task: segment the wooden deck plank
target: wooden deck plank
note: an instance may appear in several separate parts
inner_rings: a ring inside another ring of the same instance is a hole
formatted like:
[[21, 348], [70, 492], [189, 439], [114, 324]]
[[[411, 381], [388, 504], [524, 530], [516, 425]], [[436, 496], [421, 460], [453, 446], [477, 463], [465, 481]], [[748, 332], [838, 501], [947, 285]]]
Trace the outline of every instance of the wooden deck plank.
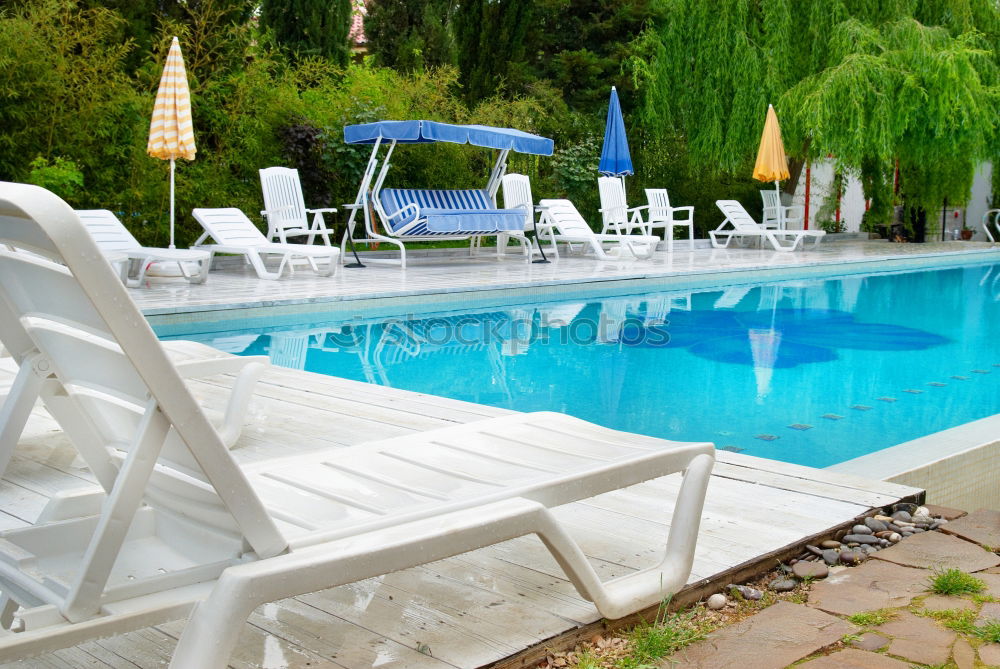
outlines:
[[[240, 668], [285, 662], [292, 667], [413, 667], [435, 669], [483, 665], [599, 619], [594, 607], [580, 598], [537, 538], [525, 537], [395, 574], [266, 605], [257, 610], [245, 628], [231, 666]], [[801, 468], [778, 466], [771, 461], [720, 454], [719, 470], [711, 482], [691, 582], [700, 581], [854, 518], [872, 502], [901, 497], [914, 490]], [[249, 462], [312, 449], [357, 443], [504, 412], [460, 402], [437, 402], [432, 397], [390, 389], [386, 392], [363, 384], [274, 369], [265, 373], [244, 436], [232, 452], [238, 461]], [[618, 576], [654, 563], [662, 551], [679, 479], [675, 475], [555, 509], [604, 579]], [[81, 467], [63, 435], [53, 432], [52, 421], [36, 411], [0, 491], [0, 525], [29, 523], [47, 497], [59, 490], [92, 484], [93, 477]], [[160, 667], [167, 660], [185, 623], [175, 622], [43, 656], [27, 666]], [[195, 382], [196, 393], [212, 408], [221, 408], [229, 381], [221, 378]]]

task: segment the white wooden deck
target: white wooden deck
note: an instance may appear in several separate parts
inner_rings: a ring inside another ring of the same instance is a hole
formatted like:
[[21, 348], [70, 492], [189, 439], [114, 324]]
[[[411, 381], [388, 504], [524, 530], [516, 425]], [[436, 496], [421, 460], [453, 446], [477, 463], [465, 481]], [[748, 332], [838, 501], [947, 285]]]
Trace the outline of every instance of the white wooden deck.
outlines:
[[[435, 669], [485, 666], [600, 618], [593, 607], [578, 596], [536, 538], [520, 539], [402, 572], [263, 606], [252, 615], [230, 665], [234, 667], [405, 667]], [[696, 583], [849, 521], [873, 508], [893, 503], [916, 489], [719, 451], [719, 459], [709, 491], [691, 583]], [[348, 445], [503, 413], [499, 409], [274, 367], [264, 375], [252, 409], [250, 422], [234, 452], [241, 462], [331, 446]], [[558, 511], [604, 578], [614, 577], [653, 563], [663, 543], [678, 481], [669, 477], [562, 507]], [[33, 522], [50, 495], [59, 490], [92, 485], [93, 480], [52, 420], [37, 408], [0, 488], [0, 529], [20, 526]], [[47, 667], [151, 668], [165, 666], [184, 624], [177, 622], [98, 641], [4, 666]], [[211, 408], [219, 408], [225, 379], [211, 379], [196, 383], [196, 392]]]

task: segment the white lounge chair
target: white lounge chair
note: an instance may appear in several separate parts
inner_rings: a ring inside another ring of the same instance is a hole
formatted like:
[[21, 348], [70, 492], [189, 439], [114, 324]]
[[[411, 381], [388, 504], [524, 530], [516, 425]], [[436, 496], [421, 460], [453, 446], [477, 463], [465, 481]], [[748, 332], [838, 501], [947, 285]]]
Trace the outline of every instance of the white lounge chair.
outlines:
[[763, 203], [762, 226], [769, 229], [786, 230], [791, 229], [795, 230], [802, 229], [804, 208], [798, 205], [784, 206], [781, 202], [778, 192], [772, 189], [760, 190]]
[[[574, 243], [591, 252], [600, 260], [618, 260], [626, 253], [638, 258], [651, 258], [660, 239], [656, 236], [609, 233], [595, 233], [590, 227], [570, 200], [562, 199], [542, 199], [539, 204], [542, 214], [539, 230], [541, 236], [547, 236], [550, 241], [553, 254], [558, 257], [557, 242], [567, 242], [572, 252]], [[615, 244], [610, 255], [604, 248], [604, 244]]]
[[599, 193], [601, 205], [600, 211], [603, 223], [602, 233], [609, 233], [629, 234], [636, 232], [648, 235], [652, 235], [647, 222], [643, 218], [643, 213], [648, 207], [644, 205], [636, 207], [628, 207], [624, 184], [622, 178], [603, 176], [598, 178]]
[[[14, 350], [37, 350], [65, 390], [64, 401], [85, 419], [95, 447], [80, 450], [105, 490], [54, 497], [35, 526], [0, 532], [0, 619], [9, 630], [16, 607], [23, 631], [0, 634], [0, 662], [191, 615], [171, 660], [173, 669], [223, 668], [249, 613], [264, 603], [415, 566], [528, 534], [538, 534], [576, 586], [608, 618], [618, 618], [662, 600], [684, 584], [690, 572], [704, 496], [714, 458], [711, 444], [685, 444], [605, 429], [558, 413], [516, 414], [348, 448], [331, 448], [239, 468], [110, 266], [87, 260], [98, 251], [70, 208], [50, 192], [32, 185], [0, 183], [0, 244], [28, 246], [53, 260], [0, 249], [0, 297], [19, 324]], [[683, 470], [663, 562], [603, 584], [581, 550], [547, 508]]]
[[[110, 258], [119, 257], [123, 258], [122, 280], [131, 287], [141, 286], [151, 264], [160, 263], [175, 265], [182, 276], [192, 283], [203, 283], [207, 279], [211, 255], [204, 250], [143, 247], [114, 214], [108, 210], [78, 210], [77, 213], [103, 253]], [[195, 271], [191, 272], [191, 266], [195, 266]]]
[[[672, 252], [674, 237], [673, 227], [686, 227], [688, 231], [690, 249], [694, 248], [693, 206], [685, 206], [675, 207], [671, 206], [667, 189], [645, 189], [648, 204], [647, 223], [647, 234], [652, 234], [652, 230], [659, 227], [664, 229], [664, 236], [668, 253]], [[685, 213], [685, 218], [676, 218], [677, 213]]]
[[[307, 236], [307, 244], [312, 244], [316, 237], [321, 238], [325, 245], [329, 246], [331, 230], [326, 227], [323, 213], [337, 213], [337, 208], [306, 209], [299, 176], [297, 169], [278, 167], [270, 167], [259, 171], [265, 209], [260, 212], [268, 224], [267, 239], [287, 244], [289, 237]], [[311, 213], [313, 217], [311, 224], [308, 217]]]
[[[304, 258], [315, 273], [321, 276], [329, 276], [336, 272], [341, 249], [331, 246], [316, 246], [305, 244], [270, 242], [257, 228], [242, 211], [236, 208], [195, 208], [192, 213], [195, 219], [201, 224], [205, 231], [196, 242], [196, 246], [214, 253], [242, 254], [261, 279], [279, 280], [287, 268], [290, 276], [294, 271], [292, 259]], [[272, 272], [267, 269], [265, 262], [266, 256], [281, 256], [277, 270]], [[326, 261], [324, 267], [318, 266], [317, 261]], [[210, 238], [215, 243], [206, 243]]]
[[[738, 201], [730, 200], [720, 200], [715, 202], [726, 218], [717, 229], [709, 232], [713, 248], [727, 248], [733, 238], [753, 238], [766, 240], [777, 251], [792, 251], [804, 246], [804, 240], [811, 237], [814, 241], [814, 246], [818, 246], [826, 231], [819, 230], [771, 230], [763, 227], [754, 220]], [[718, 237], [724, 237], [724, 243], [719, 241]]]

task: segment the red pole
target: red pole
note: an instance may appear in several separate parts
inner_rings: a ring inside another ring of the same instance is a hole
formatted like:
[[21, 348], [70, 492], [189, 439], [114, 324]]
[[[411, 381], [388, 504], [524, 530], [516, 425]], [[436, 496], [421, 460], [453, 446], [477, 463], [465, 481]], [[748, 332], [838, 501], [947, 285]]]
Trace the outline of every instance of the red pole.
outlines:
[[811, 184], [811, 163], [807, 160], [806, 169], [805, 198], [804, 217], [804, 229], [809, 229], [810, 202]]

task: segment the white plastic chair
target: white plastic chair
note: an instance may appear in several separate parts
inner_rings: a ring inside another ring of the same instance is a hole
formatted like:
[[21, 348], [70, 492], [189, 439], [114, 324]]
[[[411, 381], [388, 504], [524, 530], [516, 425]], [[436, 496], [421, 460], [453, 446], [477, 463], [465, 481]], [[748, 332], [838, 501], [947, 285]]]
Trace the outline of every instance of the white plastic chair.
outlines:
[[612, 232], [622, 234], [630, 234], [635, 231], [648, 235], [652, 234], [647, 223], [642, 216], [642, 212], [648, 208], [646, 205], [628, 208], [624, 184], [620, 178], [601, 176], [598, 180], [603, 225], [602, 234]]
[[[587, 223], [571, 201], [566, 199], [542, 199], [539, 204], [542, 214], [540, 229], [540, 235], [549, 237], [553, 255], [558, 256], [557, 242], [567, 242], [572, 252], [574, 244], [579, 244], [591, 252], [598, 260], [619, 260], [625, 252], [637, 258], [651, 258], [660, 239], [651, 235], [639, 235], [612, 233], [595, 233]], [[613, 254], [606, 253], [604, 244], [614, 244]]]
[[[242, 211], [236, 208], [197, 208], [192, 211], [193, 217], [201, 224], [205, 231], [196, 242], [196, 246], [212, 253], [226, 253], [243, 255], [261, 279], [277, 280], [287, 271], [290, 276], [294, 271], [292, 260], [303, 257], [315, 273], [321, 276], [329, 276], [335, 273], [340, 258], [340, 249], [332, 246], [317, 246], [302, 244], [270, 242], [257, 228]], [[266, 256], [280, 256], [279, 268], [273, 272], [266, 268], [265, 260]], [[316, 263], [319, 259], [327, 262], [322, 268]], [[215, 243], [206, 243], [210, 238]]]
[[804, 208], [798, 205], [786, 206], [782, 205], [779, 195], [776, 190], [765, 189], [760, 191], [763, 203], [763, 212], [761, 225], [766, 228], [781, 230], [796, 229], [802, 229]]
[[[509, 209], [521, 209], [524, 213], [524, 232], [534, 232], [536, 236], [533, 247], [523, 244], [526, 254], [530, 257], [532, 253], [540, 248], [540, 237], [545, 227], [542, 221], [538, 221], [536, 214], [542, 210], [535, 206], [531, 190], [529, 177], [522, 174], [510, 173], [504, 175], [501, 180], [504, 208]], [[506, 238], [502, 235], [498, 240], [498, 247], [502, 244], [506, 247]], [[521, 241], [520, 236], [517, 241]]]
[[[674, 227], [686, 227], [688, 231], [690, 249], [694, 248], [693, 206], [672, 207], [669, 200], [668, 190], [664, 189], [645, 189], [648, 205], [648, 213], [647, 224], [648, 234], [652, 234], [653, 229], [661, 226], [664, 230], [664, 236], [668, 253], [673, 252]], [[685, 214], [684, 218], [675, 218], [677, 213]]]
[[[718, 200], [716, 204], [726, 217], [717, 229], [709, 232], [713, 248], [727, 248], [733, 238], [753, 238], [766, 240], [774, 250], [788, 252], [804, 247], [804, 240], [810, 238], [814, 239], [814, 246], [818, 246], [822, 238], [826, 233], [822, 230], [772, 230], [765, 228], [754, 220], [738, 201], [728, 200]], [[719, 241], [719, 237], [725, 238], [724, 244]]]
[[[288, 243], [288, 237], [308, 236], [306, 244], [312, 244], [316, 237], [320, 237], [327, 246], [331, 245], [330, 238], [331, 232], [326, 226], [323, 214], [337, 212], [336, 208], [309, 209], [305, 207], [299, 176], [297, 169], [278, 167], [269, 167], [259, 171], [265, 209], [261, 211], [268, 225], [267, 239]], [[309, 214], [313, 215], [312, 223], [309, 220]]]
[[[158, 263], [176, 265], [184, 278], [193, 283], [204, 283], [207, 278], [211, 255], [204, 250], [143, 247], [114, 214], [108, 210], [77, 210], [78, 215], [103, 253], [112, 260], [123, 259], [122, 280], [131, 287], [137, 287], [142, 285], [151, 264]], [[190, 266], [194, 266], [195, 271], [191, 271]]]
[[[64, 400], [81, 420], [62, 425], [67, 432], [82, 431], [87, 447], [79, 449], [104, 489], [54, 497], [35, 526], [0, 532], [1, 623], [10, 628], [16, 607], [24, 631], [0, 635], [0, 657], [16, 658], [191, 615], [170, 664], [174, 669], [223, 668], [248, 615], [261, 604], [419, 565], [528, 534], [538, 534], [579, 591], [607, 618], [618, 618], [663, 600], [687, 582], [713, 457], [711, 444], [685, 444], [613, 431], [557, 413], [517, 414], [346, 448], [336, 447], [239, 467], [208, 420], [129, 295], [107, 264], [88, 261], [98, 250], [70, 208], [50, 192], [34, 186], [0, 183], [0, 244], [28, 246], [53, 260], [0, 249], [0, 304], [7, 304], [17, 324], [6, 347], [40, 356], [65, 391]], [[605, 584], [549, 508], [683, 470], [662, 562]], [[300, 439], [289, 425], [288, 438]]]

